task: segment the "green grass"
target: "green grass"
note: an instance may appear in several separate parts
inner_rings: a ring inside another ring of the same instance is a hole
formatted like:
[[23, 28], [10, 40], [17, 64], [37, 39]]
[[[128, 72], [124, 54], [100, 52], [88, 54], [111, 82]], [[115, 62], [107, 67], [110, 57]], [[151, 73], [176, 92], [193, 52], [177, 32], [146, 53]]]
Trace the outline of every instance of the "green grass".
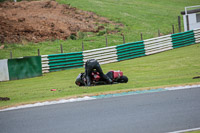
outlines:
[[[139, 88], [158, 88], [162, 86], [173, 86], [183, 84], [200, 84], [200, 79], [191, 79], [194, 77], [200, 75], [200, 44], [193, 45], [181, 48], [175, 49], [161, 53], [143, 57], [120, 62], [102, 65], [102, 68], [105, 73], [110, 70], [122, 70], [127, 77], [129, 78], [129, 82], [125, 84], [119, 84], [102, 86], [88, 87], [80, 87], [76, 86], [74, 82], [76, 78], [79, 73], [84, 71], [84, 68], [67, 70], [63, 71], [55, 72], [44, 74], [44, 76], [27, 79], [19, 80], [4, 82], [0, 82], [0, 97], [8, 97], [12, 99], [9, 101], [0, 101], [0, 107], [12, 106], [18, 104], [33, 103], [38, 101], [53, 100], [62, 98], [66, 98], [74, 96], [78, 96], [105, 93], [112, 91], [126, 91], [131, 89], [136, 90]], [[50, 91], [52, 89], [58, 89], [54, 92]]]
[[[101, 93], [106, 93], [112, 91], [126, 91], [131, 89], [135, 90], [139, 88], [144, 88], [166, 86], [172, 86], [180, 84], [191, 84], [200, 83], [200, 79], [191, 79], [194, 77], [200, 75], [200, 48], [200, 44], [196, 44], [191, 46], [180, 48], [157, 54], [120, 62], [103, 65], [102, 66], [104, 72], [111, 70], [122, 70], [127, 77], [128, 75], [129, 81], [127, 84], [121, 84], [101, 86], [91, 87], [77, 87], [74, 83], [75, 78], [79, 73], [84, 71], [83, 67], [79, 69], [74, 69], [44, 74], [44, 76], [34, 78], [19, 80], [4, 82], [0, 82], [0, 97], [8, 97], [12, 99], [9, 101], [0, 101], [0, 107], [13, 106], [18, 104], [33, 103], [38, 101], [53, 100], [63, 98]], [[120, 22], [124, 24], [124, 27], [120, 33], [108, 35], [108, 46], [123, 44], [121, 33], [122, 31], [125, 35], [126, 42], [140, 41], [140, 34], [142, 31], [144, 39], [152, 38], [157, 36], [157, 31], [159, 28], [162, 34], [168, 34], [172, 31], [171, 27], [174, 23], [176, 32], [178, 31], [177, 18], [180, 14], [180, 11], [183, 11], [185, 6], [199, 5], [199, 0], [170, 0], [166, 1], [154, 0], [114, 0], [67, 0], [67, 1], [61, 0], [57, 0], [59, 3], [70, 4], [83, 10], [92, 11], [98, 14], [116, 22]], [[73, 40], [61, 40], [49, 41], [38, 43], [23, 42], [23, 44], [4, 44], [5, 48], [0, 50], [0, 59], [6, 58], [10, 58], [10, 51], [12, 51], [14, 57], [30, 56], [37, 55], [37, 49], [40, 49], [40, 54], [44, 55], [60, 53], [60, 44], [63, 45], [64, 52], [72, 52], [81, 51], [82, 49], [81, 43], [84, 42], [85, 50], [103, 47], [105, 47], [105, 35], [99, 36], [92, 33], [84, 33], [85, 35], [83, 39]], [[58, 89], [54, 92], [50, 91], [52, 89]]]
[[[108, 46], [118, 45], [123, 43], [122, 36], [119, 34], [124, 33], [126, 42], [134, 42], [140, 40], [140, 33], [143, 32], [143, 39], [153, 38], [157, 36], [158, 28], [162, 34], [168, 34], [172, 33], [172, 25], [175, 24], [175, 31], [178, 32], [178, 16], [181, 16], [179, 12], [183, 11], [185, 6], [199, 5], [199, 0], [137, 0], [77, 0], [56, 0], [60, 3], [65, 4], [69, 4], [80, 9], [94, 12], [99, 15], [110, 19], [116, 22], [120, 22], [124, 24], [123, 30], [122, 28], [120, 33], [108, 35]], [[41, 55], [53, 54], [60, 53], [60, 44], [63, 44], [64, 52], [74, 52], [81, 51], [82, 49], [81, 43], [84, 42], [85, 46], [85, 50], [97, 48], [104, 47], [106, 46], [105, 41], [105, 35], [99, 36], [95, 34], [91, 33], [85, 33], [84, 38], [76, 40], [59, 40], [42, 42], [37, 44], [33, 43], [26, 42], [26, 41], [19, 45], [15, 44], [5, 44], [5, 48], [0, 51], [0, 59], [6, 58], [10, 58], [10, 51], [12, 51], [14, 57], [30, 56], [37, 55], [37, 49], [40, 49]], [[182, 23], [182, 32], [183, 30], [183, 21]], [[106, 28], [114, 28], [110, 26]], [[115, 28], [119, 27], [114, 27]]]
[[185, 132], [188, 133], [200, 133], [200, 130], [196, 131]]

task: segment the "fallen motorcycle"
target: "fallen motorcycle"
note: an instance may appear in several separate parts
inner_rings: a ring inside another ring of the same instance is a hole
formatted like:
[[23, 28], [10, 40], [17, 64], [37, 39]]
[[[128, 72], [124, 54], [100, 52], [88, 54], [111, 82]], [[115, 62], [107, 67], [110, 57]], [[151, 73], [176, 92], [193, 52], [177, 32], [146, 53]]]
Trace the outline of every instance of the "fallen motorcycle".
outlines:
[[[110, 71], [106, 74], [112, 81], [111, 85], [112, 84], [123, 83], [127, 83], [128, 81], [128, 77], [124, 75], [123, 76], [123, 72], [118, 70], [119, 71]], [[104, 85], [108, 84], [106, 81], [101, 78], [99, 72], [95, 71], [93, 71], [91, 75], [91, 82], [93, 83], [90, 83], [94, 86], [99, 85]], [[84, 73], [82, 73], [78, 75], [77, 80], [78, 78], [78, 77], [82, 79], [84, 78]], [[83, 84], [78, 84], [76, 81], [75, 83], [79, 86], [86, 86]]]

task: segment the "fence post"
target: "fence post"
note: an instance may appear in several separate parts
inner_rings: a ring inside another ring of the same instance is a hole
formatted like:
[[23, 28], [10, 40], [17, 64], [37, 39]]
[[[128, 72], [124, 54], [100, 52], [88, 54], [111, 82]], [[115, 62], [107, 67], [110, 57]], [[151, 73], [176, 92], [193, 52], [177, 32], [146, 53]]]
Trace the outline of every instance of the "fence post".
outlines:
[[106, 40], [106, 47], [108, 47], [108, 45], [107, 34], [105, 38]]
[[187, 14], [186, 16], [187, 27], [187, 31], [191, 30], [190, 29], [189, 24], [189, 18]]
[[84, 44], [82, 40], [82, 51], [84, 51]]
[[176, 33], [174, 31], [174, 25], [172, 25], [172, 34]]
[[13, 55], [12, 56], [12, 51], [10, 51], [10, 59], [12, 59]]
[[178, 22], [179, 32], [181, 32], [181, 20], [179, 15], [178, 17]]
[[160, 36], [160, 30], [158, 28], [158, 36]]
[[38, 56], [40, 56], [40, 49], [38, 49]]
[[123, 40], [123, 44], [125, 44], [125, 38], [123, 32], [122, 34]]
[[63, 53], [63, 48], [62, 44], [60, 45], [61, 53]]
[[140, 36], [141, 34], [141, 42], [143, 39], [143, 34], [141, 32]]

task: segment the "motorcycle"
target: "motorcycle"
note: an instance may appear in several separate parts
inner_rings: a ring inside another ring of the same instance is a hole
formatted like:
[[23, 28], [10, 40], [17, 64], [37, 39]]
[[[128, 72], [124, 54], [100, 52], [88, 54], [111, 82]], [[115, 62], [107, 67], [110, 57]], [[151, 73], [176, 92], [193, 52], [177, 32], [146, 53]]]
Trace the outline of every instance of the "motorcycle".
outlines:
[[[112, 71], [114, 70], [110, 71], [106, 74], [112, 81], [112, 84], [123, 83], [127, 83], [128, 81], [128, 77], [124, 75], [123, 76], [123, 72], [118, 70], [119, 71]], [[94, 71], [93, 71], [91, 76], [92, 84], [95, 85], [105, 85], [107, 84], [106, 81], [102, 80], [98, 72]]]

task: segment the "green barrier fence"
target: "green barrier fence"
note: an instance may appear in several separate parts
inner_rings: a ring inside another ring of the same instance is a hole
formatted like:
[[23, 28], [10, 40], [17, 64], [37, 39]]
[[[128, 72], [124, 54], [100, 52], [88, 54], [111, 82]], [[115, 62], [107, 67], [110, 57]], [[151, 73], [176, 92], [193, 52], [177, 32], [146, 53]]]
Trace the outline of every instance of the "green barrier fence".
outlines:
[[50, 73], [52, 71], [56, 71], [68, 69], [75, 68], [83, 67], [84, 62], [83, 61], [83, 57], [82, 52], [72, 52], [74, 53], [70, 53], [58, 54], [48, 55], [48, 64]]
[[135, 58], [138, 57], [145, 56], [144, 41], [139, 41], [137, 42], [127, 43], [125, 44], [117, 45], [116, 49], [117, 49], [118, 62], [119, 61]]
[[177, 48], [193, 44], [195, 44], [195, 39], [193, 30], [189, 30], [191, 31], [188, 31], [180, 33], [172, 34], [171, 36], [172, 40], [173, 48]]
[[8, 64], [9, 76], [9, 80], [13, 80], [20, 79], [29, 78], [37, 76], [41, 76], [42, 74], [41, 60], [41, 56], [30, 56], [32, 57], [28, 57], [13, 59], [8, 59]]

